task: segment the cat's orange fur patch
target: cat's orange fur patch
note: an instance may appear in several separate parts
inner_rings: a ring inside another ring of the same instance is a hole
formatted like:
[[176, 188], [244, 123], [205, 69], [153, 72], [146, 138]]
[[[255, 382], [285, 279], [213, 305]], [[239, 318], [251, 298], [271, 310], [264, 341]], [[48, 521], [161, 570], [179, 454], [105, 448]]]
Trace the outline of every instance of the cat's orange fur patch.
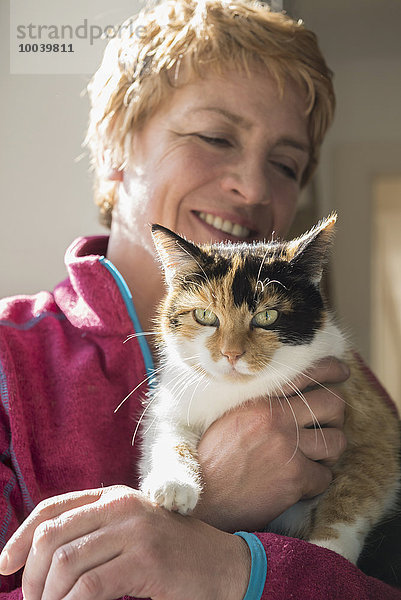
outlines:
[[400, 425], [392, 410], [379, 395], [378, 391], [372, 387], [352, 353], [348, 353], [347, 362], [351, 370], [351, 376], [341, 387], [340, 392], [346, 403], [346, 417], [344, 429], [348, 443], [348, 447], [338, 463], [333, 469], [334, 477], [333, 481], [314, 514], [311, 530], [306, 534], [306, 538], [329, 539], [336, 536], [335, 530], [330, 526], [340, 522], [353, 523], [360, 514], [369, 515], [373, 524], [381, 517], [384, 500], [392, 486], [396, 487], [399, 476], [399, 464], [398, 453], [400, 445]]

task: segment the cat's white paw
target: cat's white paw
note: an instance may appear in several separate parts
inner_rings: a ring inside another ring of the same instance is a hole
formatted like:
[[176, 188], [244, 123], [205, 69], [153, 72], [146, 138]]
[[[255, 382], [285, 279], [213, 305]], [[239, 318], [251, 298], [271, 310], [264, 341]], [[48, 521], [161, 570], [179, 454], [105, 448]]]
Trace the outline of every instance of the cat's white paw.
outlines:
[[324, 540], [312, 539], [308, 542], [330, 550], [335, 552], [354, 564], [357, 562], [361, 549], [359, 544], [346, 545], [340, 540], [334, 539], [328, 540]]
[[183, 515], [190, 513], [195, 507], [199, 499], [201, 489], [195, 482], [174, 480], [160, 481], [148, 476], [144, 481], [141, 487], [142, 491], [155, 503], [171, 511], [176, 511]]
[[356, 564], [361, 551], [363, 547], [366, 534], [368, 530], [368, 519], [364, 517], [360, 517], [352, 523], [338, 523], [331, 526], [335, 533], [335, 537], [328, 539], [313, 538], [309, 540], [312, 543], [335, 552], [354, 564]]

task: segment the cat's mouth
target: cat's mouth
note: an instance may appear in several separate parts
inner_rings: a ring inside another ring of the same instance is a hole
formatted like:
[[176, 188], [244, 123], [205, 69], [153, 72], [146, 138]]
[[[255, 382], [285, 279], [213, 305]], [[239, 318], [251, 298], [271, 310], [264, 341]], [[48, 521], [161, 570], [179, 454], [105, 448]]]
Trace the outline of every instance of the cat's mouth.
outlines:
[[255, 373], [251, 373], [247, 367], [243, 364], [229, 365], [227, 361], [227, 363], [219, 361], [218, 363], [208, 369], [208, 374], [212, 381], [223, 381], [227, 383], [234, 382], [243, 382], [247, 380], [255, 378]]
[[197, 218], [203, 222], [204, 226], [208, 228], [212, 232], [216, 232], [224, 233], [224, 238], [232, 241], [247, 240], [254, 238], [257, 234], [257, 232], [245, 226], [227, 219], [223, 219], [221, 216], [217, 216], [208, 212], [204, 212], [192, 211]]
[[226, 382], [234, 382], [238, 383], [243, 382], [252, 378], [252, 376], [248, 373], [244, 373], [235, 369], [234, 369], [224, 375], [223, 377]]
[[248, 379], [254, 375], [249, 373], [248, 369], [246, 367], [239, 365], [231, 365], [228, 367], [227, 365], [224, 371], [223, 376], [226, 380], [241, 380]]

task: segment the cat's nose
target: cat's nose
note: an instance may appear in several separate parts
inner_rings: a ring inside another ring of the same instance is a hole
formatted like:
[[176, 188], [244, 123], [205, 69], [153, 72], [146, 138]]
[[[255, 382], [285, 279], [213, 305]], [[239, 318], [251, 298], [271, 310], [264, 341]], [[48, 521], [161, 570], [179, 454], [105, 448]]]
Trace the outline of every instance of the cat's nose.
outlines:
[[233, 350], [221, 350], [221, 354], [226, 357], [230, 364], [233, 366], [235, 365], [240, 357], [244, 355], [245, 351]]

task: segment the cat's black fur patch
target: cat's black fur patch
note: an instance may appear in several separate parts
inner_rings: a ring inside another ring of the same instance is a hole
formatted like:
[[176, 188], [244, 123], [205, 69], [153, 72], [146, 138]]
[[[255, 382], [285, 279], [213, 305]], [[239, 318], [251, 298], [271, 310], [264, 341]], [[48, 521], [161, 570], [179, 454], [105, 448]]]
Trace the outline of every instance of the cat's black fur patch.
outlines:
[[249, 263], [250, 261], [246, 260], [244, 265], [237, 269], [234, 275], [232, 286], [232, 291], [234, 304], [239, 307], [245, 303], [251, 312], [253, 312], [255, 308], [255, 284], [251, 285], [252, 279], [255, 280], [256, 272], [253, 278], [252, 277], [252, 270]]
[[[381, 580], [398, 589], [401, 589], [401, 489], [399, 489], [397, 495], [397, 500], [391, 515], [384, 518], [369, 534], [367, 538], [362, 552], [356, 565], [366, 574]], [[401, 454], [398, 459], [401, 463]]]
[[[319, 290], [306, 277], [294, 277], [294, 272], [288, 262], [278, 261], [265, 264], [260, 271], [260, 259], [256, 260], [248, 256], [243, 266], [239, 267], [234, 276], [232, 289], [234, 302], [237, 307], [245, 303], [253, 314], [256, 308], [255, 282], [258, 275], [260, 280], [268, 283], [275, 290], [284, 296], [288, 295], [294, 310], [284, 312], [272, 329], [278, 332], [281, 341], [287, 344], [294, 345], [307, 343], [311, 342], [316, 332], [322, 324], [324, 304]], [[279, 305], [270, 307], [281, 311]]]
[[[243, 263], [236, 270], [233, 278], [232, 289], [232, 294], [234, 305], [239, 307], [245, 304], [253, 315], [257, 307], [256, 283], [258, 278], [263, 282], [273, 282], [268, 284], [272, 290], [289, 299], [293, 308], [289, 311], [282, 312], [279, 306], [270, 306], [280, 311], [281, 317], [272, 328], [279, 336], [280, 341], [285, 344], [294, 345], [309, 343], [313, 340], [316, 332], [322, 325], [324, 304], [319, 290], [305, 275], [303, 270], [285, 260], [279, 259], [281, 249], [272, 247], [272, 254], [260, 270], [261, 257], [253, 255], [248, 252], [242, 254]], [[202, 270], [192, 272], [180, 281], [181, 288], [196, 292], [196, 288], [207, 279], [213, 284], [219, 285], [219, 280], [225, 277], [232, 267], [232, 261], [230, 257], [225, 257], [218, 253], [213, 252], [209, 254], [201, 254]], [[173, 319], [169, 321], [172, 327], [179, 325], [179, 321]]]
[[[283, 314], [275, 328], [279, 335], [280, 340], [287, 345], [295, 345], [309, 343], [312, 341], [316, 333], [321, 327], [323, 320], [323, 315], [322, 311], [323, 305], [320, 295], [313, 299], [305, 294], [300, 294], [300, 298], [296, 300], [293, 312]], [[312, 304], [316, 305], [313, 308]]]

